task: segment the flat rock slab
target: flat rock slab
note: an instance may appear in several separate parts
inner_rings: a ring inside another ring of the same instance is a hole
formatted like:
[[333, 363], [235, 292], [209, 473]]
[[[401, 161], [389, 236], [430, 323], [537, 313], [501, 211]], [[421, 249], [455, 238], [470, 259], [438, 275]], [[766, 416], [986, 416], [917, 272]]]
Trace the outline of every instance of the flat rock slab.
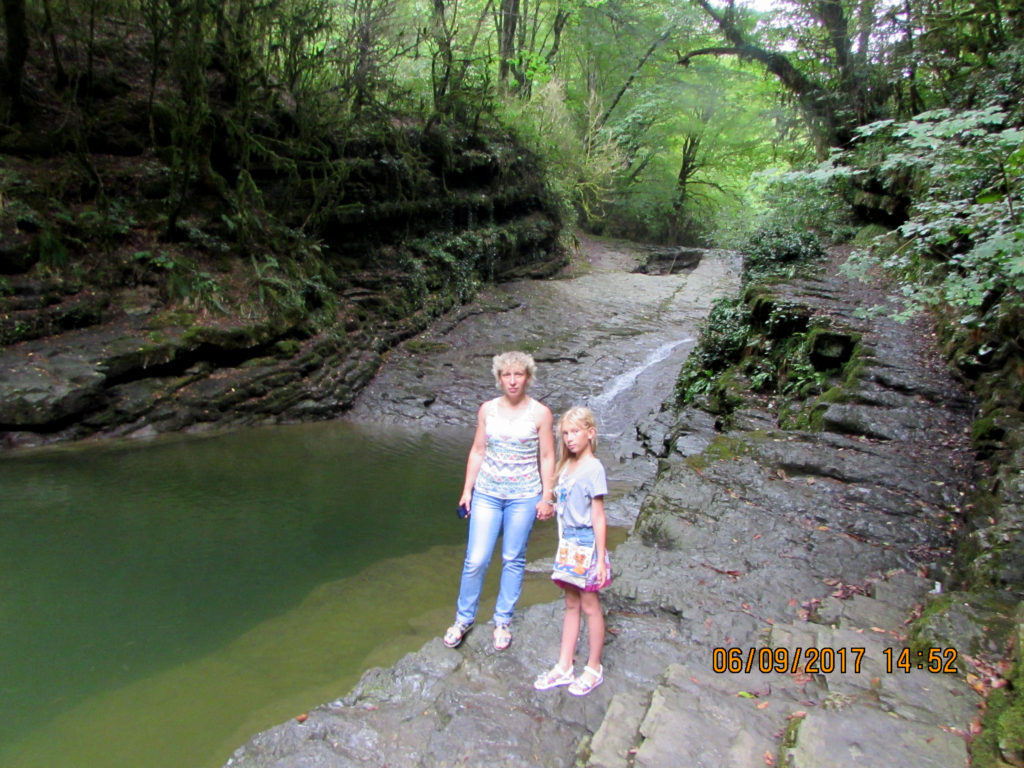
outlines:
[[968, 754], [965, 740], [960, 736], [933, 727], [906, 721], [871, 707], [859, 706], [854, 709], [837, 711], [817, 710], [808, 713], [799, 725], [794, 744], [785, 751], [786, 764], [790, 768], [878, 768], [882, 766], [912, 766], [916, 768], [959, 768], [967, 765]]

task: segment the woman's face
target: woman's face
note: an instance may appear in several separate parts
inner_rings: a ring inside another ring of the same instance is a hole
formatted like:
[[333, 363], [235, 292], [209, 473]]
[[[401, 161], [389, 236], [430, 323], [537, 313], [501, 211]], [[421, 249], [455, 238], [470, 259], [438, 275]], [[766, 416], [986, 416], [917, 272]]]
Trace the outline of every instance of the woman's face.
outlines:
[[529, 375], [523, 367], [519, 366], [511, 366], [499, 373], [499, 380], [501, 384], [502, 391], [509, 397], [514, 399], [523, 395], [529, 382]]

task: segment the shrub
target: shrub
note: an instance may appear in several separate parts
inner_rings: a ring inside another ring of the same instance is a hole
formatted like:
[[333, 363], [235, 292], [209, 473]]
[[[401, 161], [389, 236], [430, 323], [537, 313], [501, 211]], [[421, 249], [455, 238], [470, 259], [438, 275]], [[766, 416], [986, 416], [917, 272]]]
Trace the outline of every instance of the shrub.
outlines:
[[678, 405], [683, 405], [691, 401], [695, 395], [707, 392], [714, 381], [716, 375], [740, 359], [746, 346], [750, 323], [749, 309], [740, 298], [720, 298], [715, 302], [703, 326], [698, 344], [681, 369], [675, 388], [675, 398]]
[[745, 276], [747, 280], [781, 274], [791, 274], [797, 265], [820, 259], [826, 254], [819, 237], [813, 232], [778, 223], [769, 223], [756, 230], [742, 249], [746, 257], [744, 265]]

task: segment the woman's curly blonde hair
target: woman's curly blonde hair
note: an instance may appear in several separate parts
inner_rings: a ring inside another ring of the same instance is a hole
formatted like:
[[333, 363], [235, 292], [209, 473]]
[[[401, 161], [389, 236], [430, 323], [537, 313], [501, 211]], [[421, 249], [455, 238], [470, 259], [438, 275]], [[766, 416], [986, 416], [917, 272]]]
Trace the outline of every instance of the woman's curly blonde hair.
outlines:
[[494, 376], [497, 388], [501, 389], [501, 376], [502, 372], [512, 367], [522, 367], [528, 377], [527, 386], [534, 381], [536, 366], [534, 359], [530, 354], [520, 351], [508, 351], [494, 356], [492, 360], [492, 372]]

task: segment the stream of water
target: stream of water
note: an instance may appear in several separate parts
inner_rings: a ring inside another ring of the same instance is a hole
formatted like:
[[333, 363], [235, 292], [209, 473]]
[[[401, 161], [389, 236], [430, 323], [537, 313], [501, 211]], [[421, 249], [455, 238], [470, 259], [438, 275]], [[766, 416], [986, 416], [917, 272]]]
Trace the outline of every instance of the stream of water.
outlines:
[[[333, 421], [323, 424], [253, 429], [224, 435], [50, 449], [0, 460], [0, 766], [7, 768], [121, 768], [214, 768], [254, 733], [347, 692], [367, 667], [388, 665], [442, 631], [451, 618], [465, 543], [465, 528], [454, 513], [472, 431], [453, 428], [421, 432]], [[531, 541], [530, 559], [546, 557], [554, 549], [553, 526], [538, 526]], [[558, 589], [541, 577], [528, 583], [525, 601], [556, 600]], [[496, 567], [491, 580], [484, 602], [496, 591]]]

